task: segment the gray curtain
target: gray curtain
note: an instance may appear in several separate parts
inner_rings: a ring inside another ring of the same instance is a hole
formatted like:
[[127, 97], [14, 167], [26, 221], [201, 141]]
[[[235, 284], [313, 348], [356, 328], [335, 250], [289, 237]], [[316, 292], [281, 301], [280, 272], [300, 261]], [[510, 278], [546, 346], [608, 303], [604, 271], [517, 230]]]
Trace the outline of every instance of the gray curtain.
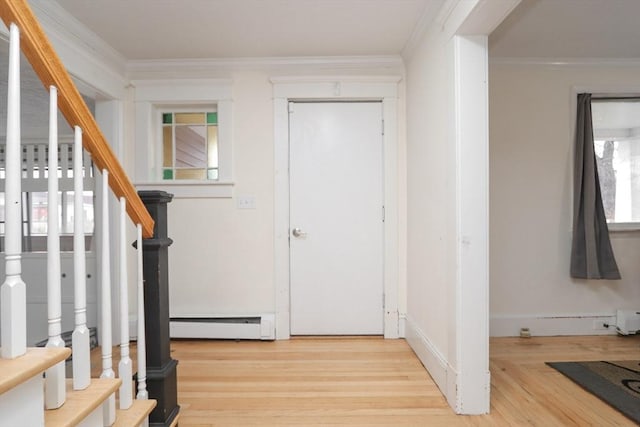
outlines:
[[601, 194], [593, 142], [593, 133], [591, 109], [591, 94], [578, 94], [575, 149], [574, 186], [573, 233], [570, 272], [572, 277], [586, 279], [621, 279], [611, 245]]

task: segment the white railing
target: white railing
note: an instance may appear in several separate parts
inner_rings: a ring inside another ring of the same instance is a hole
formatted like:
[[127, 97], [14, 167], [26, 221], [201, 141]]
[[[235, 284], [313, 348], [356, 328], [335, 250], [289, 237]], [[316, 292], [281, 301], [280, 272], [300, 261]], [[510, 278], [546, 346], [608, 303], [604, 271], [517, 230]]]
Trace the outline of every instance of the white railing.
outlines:
[[[22, 205], [22, 182], [48, 180], [47, 294], [48, 316], [48, 347], [64, 347], [62, 324], [59, 217], [58, 213], [60, 182], [66, 187], [72, 179], [74, 195], [74, 329], [72, 334], [73, 386], [74, 390], [83, 390], [90, 385], [90, 335], [87, 323], [86, 263], [83, 198], [84, 183], [91, 176], [89, 155], [83, 150], [82, 130], [75, 125], [73, 146], [58, 143], [58, 88], [50, 86], [50, 123], [48, 153], [43, 144], [29, 145], [21, 144], [20, 131], [20, 34], [16, 25], [10, 24], [10, 42], [6, 147], [0, 165], [4, 172], [5, 212], [5, 251], [6, 277], [1, 287], [0, 334], [1, 358], [12, 359], [27, 353], [26, 314], [26, 286], [21, 277], [22, 236], [23, 230]], [[101, 330], [102, 378], [114, 378], [112, 355], [111, 282], [109, 215], [109, 172], [105, 168], [102, 172], [101, 258]], [[118, 369], [122, 383], [120, 390], [120, 409], [126, 409], [132, 405], [133, 393], [132, 379], [133, 375], [132, 362], [129, 355], [129, 312], [127, 270], [127, 201], [123, 196], [120, 200], [120, 242], [119, 306], [114, 310], [120, 314], [121, 329], [120, 334], [121, 358]], [[137, 253], [138, 381], [137, 399], [147, 399], [142, 264], [142, 224], [135, 224], [137, 228]], [[65, 403], [65, 366], [62, 362], [46, 371], [45, 377], [45, 406], [49, 409], [58, 408]], [[111, 426], [115, 421], [115, 394], [103, 404], [104, 425]], [[70, 152], [73, 156], [71, 169], [69, 162]]]

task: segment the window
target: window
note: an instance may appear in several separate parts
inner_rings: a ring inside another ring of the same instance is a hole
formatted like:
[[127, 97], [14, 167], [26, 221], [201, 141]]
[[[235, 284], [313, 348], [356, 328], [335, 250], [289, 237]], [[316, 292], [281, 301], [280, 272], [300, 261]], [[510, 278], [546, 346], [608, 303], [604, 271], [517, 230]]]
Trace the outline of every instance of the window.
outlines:
[[218, 180], [218, 117], [217, 112], [211, 111], [203, 112], [162, 112], [162, 133], [163, 161], [162, 176], [164, 180], [180, 179], [209, 180]]
[[640, 223], [640, 99], [605, 99], [592, 98], [592, 116], [594, 136], [594, 147], [605, 214], [608, 223]]
[[[49, 170], [46, 164], [49, 152], [47, 144], [23, 144], [22, 169], [22, 248], [23, 252], [38, 252], [47, 251], [48, 217], [48, 184]], [[58, 221], [60, 236], [60, 251], [73, 251], [74, 210], [73, 171], [73, 143], [63, 141], [58, 146], [58, 168], [57, 172], [59, 192], [58, 201]], [[94, 230], [94, 178], [92, 164], [88, 153], [83, 150], [83, 158], [84, 170], [82, 171], [84, 184], [83, 201], [85, 248], [90, 248], [91, 240]], [[0, 251], [4, 251], [5, 221], [5, 195], [4, 191], [5, 167], [5, 147], [0, 145]]]
[[137, 80], [132, 82], [135, 89], [135, 120], [136, 144], [135, 185], [138, 190], [167, 190], [177, 198], [230, 198], [233, 193], [233, 122], [232, 81], [225, 79], [171, 79], [167, 80]]
[[[48, 219], [48, 192], [22, 192], [22, 218], [23, 252], [42, 252], [47, 251]], [[58, 223], [60, 235], [60, 251], [73, 251], [74, 205], [74, 191], [64, 191], [59, 193]], [[89, 249], [94, 229], [94, 214], [93, 191], [83, 191], [83, 198], [85, 247]], [[5, 202], [4, 193], [0, 193], [0, 251], [4, 252], [5, 217], [4, 206]]]

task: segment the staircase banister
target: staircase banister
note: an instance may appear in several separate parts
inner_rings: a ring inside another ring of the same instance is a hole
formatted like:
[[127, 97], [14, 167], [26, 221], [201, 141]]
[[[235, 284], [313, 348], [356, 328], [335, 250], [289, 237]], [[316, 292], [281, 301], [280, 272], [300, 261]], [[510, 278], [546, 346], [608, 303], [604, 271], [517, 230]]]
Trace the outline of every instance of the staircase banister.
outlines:
[[98, 170], [106, 169], [110, 175], [109, 185], [117, 198], [124, 197], [127, 201], [127, 213], [134, 223], [142, 225], [143, 237], [149, 238], [153, 237], [154, 222], [117, 158], [114, 154], [92, 115], [32, 11], [25, 0], [0, 0], [0, 17], [8, 28], [14, 22], [20, 29], [22, 51], [47, 91], [51, 85], [58, 88], [59, 96], [58, 107], [71, 127], [78, 126], [83, 130], [83, 146], [91, 154], [92, 159]]

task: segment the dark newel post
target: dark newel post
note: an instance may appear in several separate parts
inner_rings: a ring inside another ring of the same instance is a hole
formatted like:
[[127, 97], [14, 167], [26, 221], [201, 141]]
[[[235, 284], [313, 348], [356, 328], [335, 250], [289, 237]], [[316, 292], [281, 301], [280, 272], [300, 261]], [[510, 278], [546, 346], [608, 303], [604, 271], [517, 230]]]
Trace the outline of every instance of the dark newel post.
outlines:
[[150, 415], [149, 426], [166, 427], [170, 426], [177, 416], [180, 408], [177, 403], [177, 382], [176, 371], [177, 361], [172, 359], [170, 353], [169, 311], [168, 268], [168, 247], [172, 244], [172, 240], [167, 236], [167, 204], [172, 201], [173, 195], [163, 191], [140, 191], [139, 195], [155, 222], [153, 239], [143, 239], [143, 272], [144, 276], [146, 337], [147, 387], [149, 398], [157, 400], [157, 405]]

